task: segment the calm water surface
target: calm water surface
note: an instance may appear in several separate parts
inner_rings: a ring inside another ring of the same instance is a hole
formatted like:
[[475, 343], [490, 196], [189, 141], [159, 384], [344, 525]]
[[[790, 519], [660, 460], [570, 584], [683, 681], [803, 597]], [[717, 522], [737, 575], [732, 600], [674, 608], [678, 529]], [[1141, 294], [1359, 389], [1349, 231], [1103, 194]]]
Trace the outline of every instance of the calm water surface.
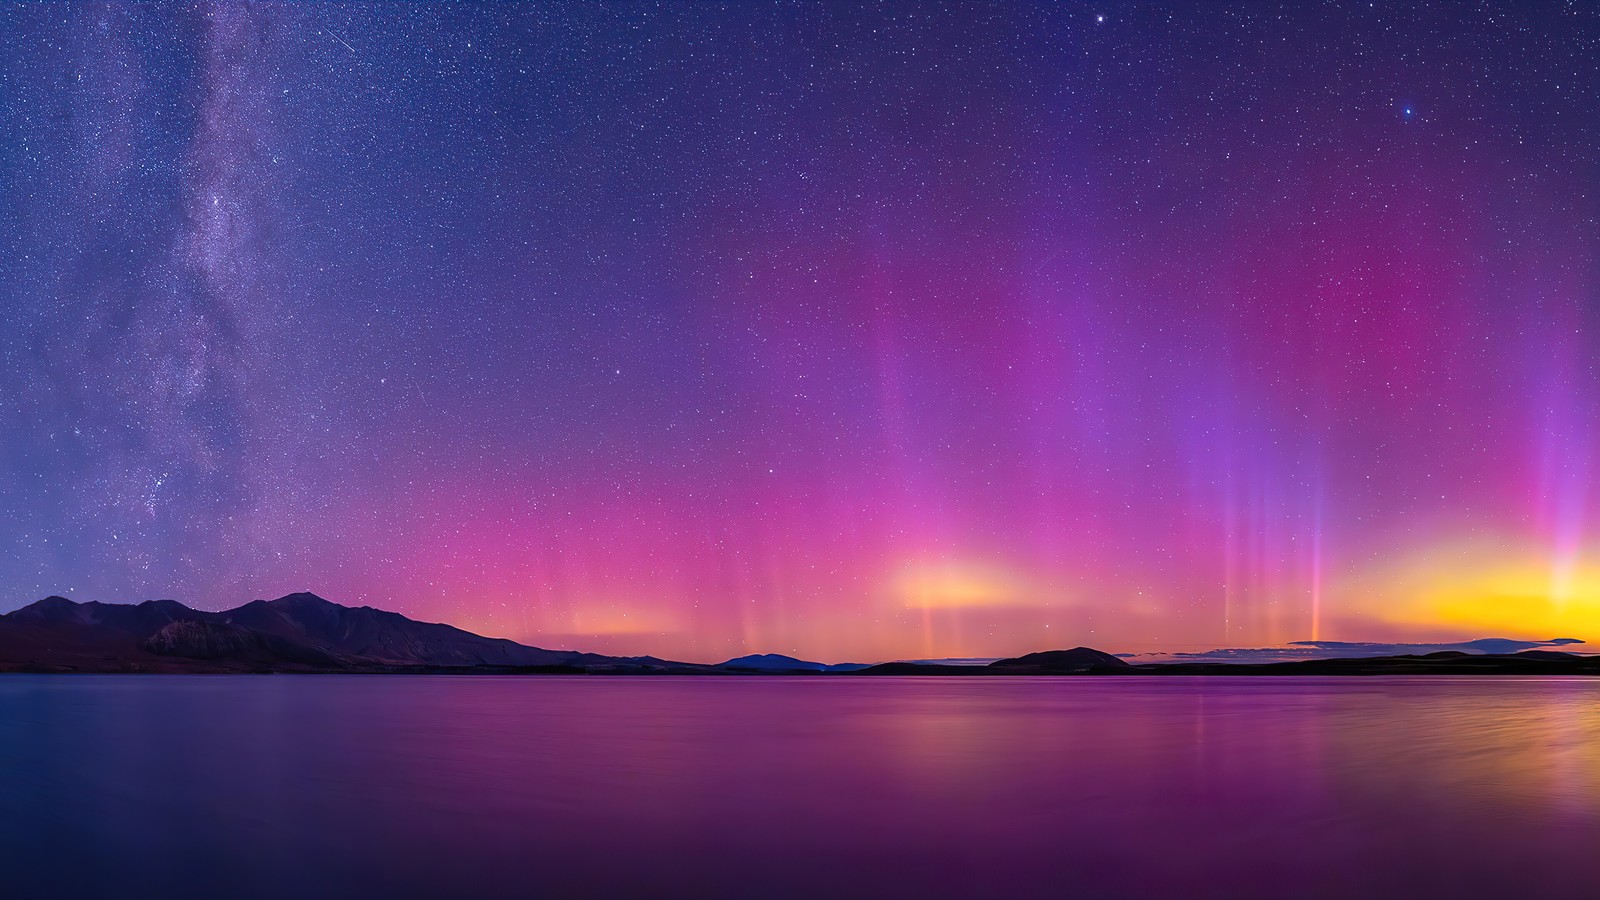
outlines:
[[1368, 897], [1440, 892], [1455, 897], [1600, 896], [1600, 681], [1573, 679], [1036, 679], [5, 676], [0, 678], [0, 887], [7, 897], [786, 897]]

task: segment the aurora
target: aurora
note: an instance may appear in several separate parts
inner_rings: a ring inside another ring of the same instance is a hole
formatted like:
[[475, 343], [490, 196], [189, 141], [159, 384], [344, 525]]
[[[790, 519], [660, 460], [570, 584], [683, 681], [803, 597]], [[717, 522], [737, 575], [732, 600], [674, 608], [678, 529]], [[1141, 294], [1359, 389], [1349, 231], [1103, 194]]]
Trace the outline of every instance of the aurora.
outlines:
[[1307, 641], [1600, 637], [1596, 488], [1596, 62], [1593, 11], [1557, 6], [1517, 14], [1549, 23], [1514, 31], [1487, 9], [1298, 4], [1271, 11], [1048, 3], [987, 8], [792, 4], [658, 7], [220, 5], [210, 8], [20, 4], [0, 8], [0, 255], [7, 324], [0, 331], [0, 612], [55, 594], [127, 602], [169, 597], [212, 611], [303, 589], [539, 645], [709, 661], [765, 651], [826, 660], [1007, 656], [1068, 642], [1127, 652], [1177, 652]]

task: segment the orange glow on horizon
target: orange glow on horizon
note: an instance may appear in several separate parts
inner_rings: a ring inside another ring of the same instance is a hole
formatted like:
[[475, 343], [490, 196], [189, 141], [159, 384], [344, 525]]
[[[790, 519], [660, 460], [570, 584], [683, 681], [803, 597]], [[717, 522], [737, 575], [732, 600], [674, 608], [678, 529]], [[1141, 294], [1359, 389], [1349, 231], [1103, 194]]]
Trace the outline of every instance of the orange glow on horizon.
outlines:
[[1028, 590], [1017, 577], [994, 566], [966, 563], [937, 562], [909, 565], [896, 579], [893, 590], [894, 595], [908, 609], [933, 610], [951, 610], [986, 607], [1033, 605], [1040, 601], [1035, 592]]

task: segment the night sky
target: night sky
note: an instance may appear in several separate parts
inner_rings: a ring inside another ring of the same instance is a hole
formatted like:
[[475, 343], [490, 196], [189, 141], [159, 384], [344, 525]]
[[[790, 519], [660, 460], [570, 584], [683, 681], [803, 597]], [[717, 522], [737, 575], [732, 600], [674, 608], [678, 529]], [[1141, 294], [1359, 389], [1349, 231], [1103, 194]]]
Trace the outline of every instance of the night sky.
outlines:
[[1306, 3], [762, 3], [168, 6], [29, 4], [0, 6], [0, 611], [55, 593], [110, 602], [169, 597], [211, 610], [302, 589], [545, 646], [705, 660], [768, 650], [831, 660], [1005, 654], [1084, 644], [1120, 651], [1256, 646], [1311, 639], [1600, 636], [1600, 268], [1600, 14], [1581, 3]]

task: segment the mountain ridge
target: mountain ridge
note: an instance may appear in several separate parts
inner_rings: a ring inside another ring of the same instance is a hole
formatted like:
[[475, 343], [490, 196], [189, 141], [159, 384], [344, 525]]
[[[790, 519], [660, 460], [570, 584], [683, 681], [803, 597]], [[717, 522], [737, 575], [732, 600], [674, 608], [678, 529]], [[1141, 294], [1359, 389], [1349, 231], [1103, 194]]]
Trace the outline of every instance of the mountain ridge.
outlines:
[[151, 600], [137, 604], [79, 603], [54, 594], [0, 617], [0, 670], [69, 671], [340, 671], [427, 667], [557, 667], [586, 665], [612, 658], [577, 651], [549, 650], [476, 634], [442, 623], [421, 622], [385, 609], [343, 606], [306, 591], [270, 600], [257, 600], [220, 612], [197, 610], [173, 600]]

